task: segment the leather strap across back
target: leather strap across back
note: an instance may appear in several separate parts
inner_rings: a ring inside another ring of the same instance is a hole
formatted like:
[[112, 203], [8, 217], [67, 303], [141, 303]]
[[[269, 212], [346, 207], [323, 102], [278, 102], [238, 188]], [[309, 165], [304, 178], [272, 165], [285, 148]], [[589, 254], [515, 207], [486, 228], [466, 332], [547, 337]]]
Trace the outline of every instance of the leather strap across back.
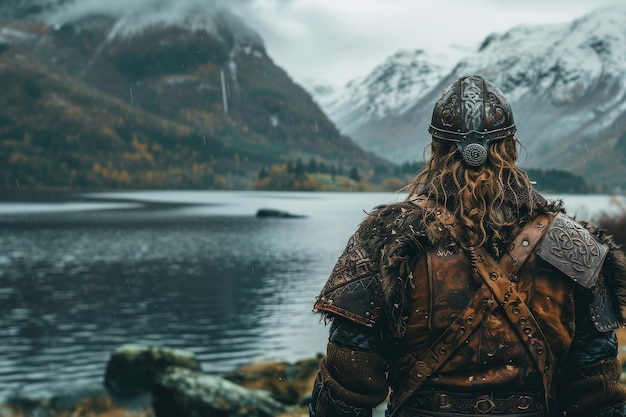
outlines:
[[[516, 290], [511, 280], [522, 266], [545, 232], [554, 215], [539, 215], [522, 229], [509, 247], [509, 251], [501, 258], [499, 263], [494, 260], [483, 247], [471, 248], [467, 251], [475, 274], [483, 283], [462, 313], [429, 348], [416, 356], [405, 378], [405, 389], [400, 393], [390, 416], [394, 416], [402, 406], [426, 381], [434, 373], [450, 358], [455, 350], [464, 343], [481, 322], [486, 312], [485, 300], [492, 295], [503, 309], [510, 323], [515, 329], [520, 340], [533, 358], [535, 366], [543, 377], [544, 397], [546, 408], [553, 374], [554, 360], [550, 347], [537, 321]], [[417, 194], [408, 200], [414, 204], [425, 209], [436, 210], [435, 214], [437, 218], [450, 232], [452, 236], [458, 239], [460, 232], [459, 222], [444, 208], [423, 196]]]

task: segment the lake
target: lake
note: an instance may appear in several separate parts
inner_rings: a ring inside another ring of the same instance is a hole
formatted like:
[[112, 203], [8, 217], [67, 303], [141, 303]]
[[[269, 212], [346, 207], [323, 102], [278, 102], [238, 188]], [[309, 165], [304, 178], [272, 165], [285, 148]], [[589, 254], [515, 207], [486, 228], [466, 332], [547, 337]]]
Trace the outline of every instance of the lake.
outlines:
[[[389, 193], [322, 193], [215, 191], [147, 191], [135, 192], [57, 194], [39, 199], [0, 201], [0, 401], [11, 396], [39, 398], [64, 393], [101, 388], [105, 366], [111, 352], [120, 345], [130, 343], [164, 346], [191, 351], [198, 357], [207, 373], [219, 374], [249, 362], [266, 359], [294, 361], [311, 357], [324, 352], [328, 333], [319, 316], [311, 312], [312, 305], [348, 239], [367, 211], [379, 204], [402, 200], [404, 195]], [[618, 212], [610, 196], [567, 196], [562, 196], [569, 213], [588, 220], [602, 212]], [[255, 214], [259, 208], [277, 209], [304, 216], [300, 218], [257, 218]]]

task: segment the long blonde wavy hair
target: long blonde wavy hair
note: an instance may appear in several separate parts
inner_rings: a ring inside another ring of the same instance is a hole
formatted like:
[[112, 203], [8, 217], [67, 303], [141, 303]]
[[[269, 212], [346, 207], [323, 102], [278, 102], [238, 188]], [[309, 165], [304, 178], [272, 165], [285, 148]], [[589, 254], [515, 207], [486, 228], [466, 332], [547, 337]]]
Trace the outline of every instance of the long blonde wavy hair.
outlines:
[[[518, 150], [519, 143], [514, 135], [489, 144], [487, 161], [481, 167], [470, 167], [464, 163], [455, 143], [438, 139], [433, 137], [431, 145], [431, 155], [426, 165], [407, 188], [409, 195], [424, 193], [430, 198], [443, 204], [461, 222], [470, 246], [478, 247], [485, 244], [489, 234], [497, 236], [503, 227], [512, 225], [516, 220], [510, 208], [504, 203], [513, 196], [513, 205], [518, 206], [524, 203], [528, 204], [528, 209], [532, 211], [532, 205], [528, 200], [532, 194], [532, 185], [526, 172], [517, 166]], [[524, 191], [525, 201], [515, 191]]]

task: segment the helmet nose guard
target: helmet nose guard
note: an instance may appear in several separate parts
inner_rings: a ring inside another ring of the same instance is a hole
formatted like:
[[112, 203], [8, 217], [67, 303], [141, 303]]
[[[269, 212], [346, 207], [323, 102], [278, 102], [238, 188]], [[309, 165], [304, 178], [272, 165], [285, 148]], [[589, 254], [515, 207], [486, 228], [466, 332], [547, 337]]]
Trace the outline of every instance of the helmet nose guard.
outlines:
[[487, 161], [489, 142], [511, 136], [515, 133], [516, 129], [510, 105], [500, 90], [493, 84], [480, 76], [474, 75], [460, 78], [445, 89], [436, 103], [433, 112], [431, 124], [428, 131], [434, 137], [455, 143], [465, 162], [472, 167], [479, 167]]

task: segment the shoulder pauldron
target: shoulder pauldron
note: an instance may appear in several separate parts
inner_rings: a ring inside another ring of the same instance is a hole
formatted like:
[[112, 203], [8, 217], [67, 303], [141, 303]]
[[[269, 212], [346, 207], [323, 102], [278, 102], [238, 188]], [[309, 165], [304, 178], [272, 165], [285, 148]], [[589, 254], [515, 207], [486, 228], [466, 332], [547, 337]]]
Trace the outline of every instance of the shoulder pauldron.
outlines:
[[537, 254], [543, 259], [585, 288], [590, 289], [596, 285], [601, 268], [609, 248], [600, 242], [585, 228], [560, 212], [550, 224], [542, 240], [537, 247]]
[[357, 323], [372, 327], [380, 314], [382, 306], [382, 294], [380, 290], [380, 272], [357, 232], [349, 240], [345, 250], [337, 262], [329, 278], [316, 301], [314, 309], [322, 313], [331, 313], [344, 317]]
[[593, 300], [589, 307], [591, 318], [597, 330], [603, 332], [615, 329], [619, 326], [618, 320], [613, 307], [611, 299], [608, 295], [605, 279], [601, 272], [609, 247], [600, 241], [589, 231], [581, 225], [563, 214], [559, 214], [550, 225], [537, 249], [537, 254], [546, 261], [585, 288], [590, 289], [593, 295]]

